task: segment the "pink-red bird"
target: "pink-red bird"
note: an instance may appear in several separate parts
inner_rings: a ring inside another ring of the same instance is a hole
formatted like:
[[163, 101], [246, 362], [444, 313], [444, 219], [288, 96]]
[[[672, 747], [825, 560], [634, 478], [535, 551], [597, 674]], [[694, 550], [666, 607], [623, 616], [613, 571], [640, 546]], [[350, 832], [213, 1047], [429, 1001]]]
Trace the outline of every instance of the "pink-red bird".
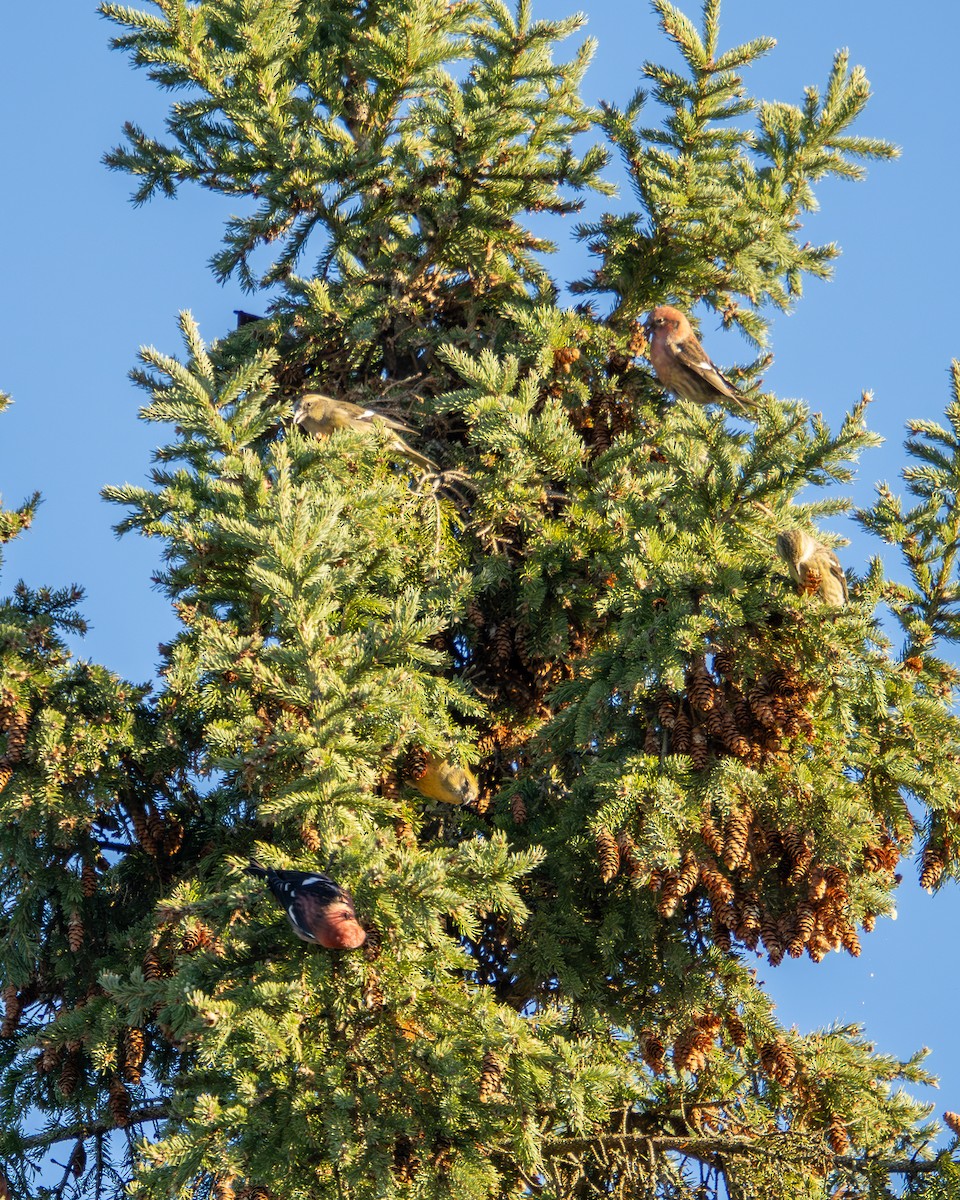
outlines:
[[350, 894], [326, 874], [318, 872], [309, 873], [291, 870], [264, 869], [251, 862], [245, 873], [266, 879], [275, 897], [285, 911], [289, 922], [297, 936], [303, 940], [333, 950], [349, 950], [359, 948], [366, 940], [366, 932], [359, 924]]
[[648, 356], [660, 383], [677, 395], [700, 404], [731, 402], [741, 412], [756, 410], [756, 403], [747, 397], [720, 372], [705, 353], [684, 314], [669, 305], [660, 305], [653, 309], [644, 326], [649, 342]]

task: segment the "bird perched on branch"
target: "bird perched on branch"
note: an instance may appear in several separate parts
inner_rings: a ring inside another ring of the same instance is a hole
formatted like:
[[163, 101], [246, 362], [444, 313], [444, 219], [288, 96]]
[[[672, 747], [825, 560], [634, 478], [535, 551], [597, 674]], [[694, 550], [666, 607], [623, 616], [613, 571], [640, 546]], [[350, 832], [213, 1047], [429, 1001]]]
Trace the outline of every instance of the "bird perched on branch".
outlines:
[[410, 447], [398, 434], [403, 433], [412, 434], [417, 432], [410, 427], [372, 409], [365, 409], [347, 401], [337, 400], [318, 392], [307, 392], [300, 396], [296, 404], [293, 419], [304, 431], [318, 437], [327, 437], [338, 430], [347, 429], [364, 434], [385, 433], [390, 447], [398, 451], [422, 468], [436, 470], [436, 464]]
[[410, 780], [413, 787], [427, 797], [444, 803], [458, 805], [476, 802], [479, 796], [479, 786], [476, 777], [468, 768], [456, 765], [447, 760], [428, 754], [425, 769]]
[[244, 310], [233, 310], [237, 320], [237, 330], [248, 324], [258, 322], [265, 319], [258, 315], [250, 313]]
[[848, 599], [847, 581], [842, 567], [835, 553], [804, 531], [794, 529], [780, 532], [777, 536], [777, 551], [787, 564], [791, 576], [803, 593], [811, 594], [817, 591], [826, 604], [836, 607], [843, 607]]
[[755, 411], [756, 403], [741, 392], [714, 366], [697, 339], [685, 315], [671, 306], [662, 305], [653, 309], [644, 326], [649, 342], [648, 356], [660, 383], [677, 395], [700, 404], [731, 402], [741, 412]]
[[251, 862], [246, 869], [247, 874], [266, 879], [273, 894], [283, 908], [296, 935], [303, 940], [330, 949], [347, 950], [359, 948], [366, 939], [366, 932], [359, 924], [350, 894], [328, 876], [319, 872], [308, 873], [303, 871], [265, 869]]

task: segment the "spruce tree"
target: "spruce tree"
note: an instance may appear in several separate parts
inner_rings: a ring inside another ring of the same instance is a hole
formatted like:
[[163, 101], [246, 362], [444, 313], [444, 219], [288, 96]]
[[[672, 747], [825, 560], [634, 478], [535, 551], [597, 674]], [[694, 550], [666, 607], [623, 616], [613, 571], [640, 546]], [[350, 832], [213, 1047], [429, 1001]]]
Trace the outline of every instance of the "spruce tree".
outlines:
[[[872, 445], [865, 395], [835, 431], [805, 404], [760, 391], [772, 310], [792, 307], [807, 275], [827, 277], [836, 248], [806, 243], [802, 223], [823, 177], [857, 178], [892, 147], [852, 131], [870, 88], [843, 53], [799, 105], [752, 99], [741, 77], [770, 41], [720, 48], [718, 0], [705, 0], [699, 25], [665, 0], [653, 3], [683, 66], [644, 65], [649, 93], [593, 111], [579, 95], [592, 44], [564, 60], [560, 44], [580, 27], [486, 0], [158, 0], [148, 13], [106, 2], [118, 46], [174, 97], [163, 138], [129, 125], [107, 163], [138, 178], [138, 202], [195, 181], [238, 205], [212, 266], [220, 278], [273, 296], [262, 316], [207, 342], [186, 313], [177, 354], [146, 348], [134, 373], [161, 442], [146, 485], [105, 488], [125, 512], [117, 528], [159, 540], [158, 584], [180, 618], [152, 688], [135, 686], [69, 652], [65, 635], [83, 631], [79, 590], [15, 592], [0, 605], [0, 984], [0, 1158], [8, 1195], [36, 1195], [35, 1171], [61, 1167], [42, 1195], [386, 1200], [390, 1197], [855, 1197], [960, 1195], [956, 1145], [936, 1159], [929, 1110], [897, 1086], [926, 1080], [920, 1053], [905, 1063], [878, 1053], [855, 1026], [804, 1035], [781, 1027], [751, 962], [859, 951], [861, 934], [891, 912], [901, 858], [918, 851], [924, 887], [958, 875], [960, 728], [951, 708], [960, 677], [944, 656], [959, 637], [960, 365], [944, 423], [911, 421], [904, 501], [884, 484], [860, 525], [903, 553], [903, 584], [872, 561], [841, 609], [795, 587], [776, 551], [777, 535], [849, 509], [841, 489]], [[758, 401], [756, 420], [666, 397], [648, 366], [642, 317], [659, 302], [717, 314], [747, 335], [760, 357], [730, 374]], [[361, 951], [333, 952], [299, 942], [269, 892], [243, 870], [249, 864], [327, 872], [351, 892], [368, 935]], [[577, 212], [588, 189], [608, 195], [606, 143], [623, 156], [634, 196], [578, 232], [597, 262], [568, 306], [549, 270], [548, 218]], [[402, 421], [430, 470], [400, 452], [386, 425], [313, 438], [290, 418], [308, 390]], [[435, 763], [476, 773], [478, 797], [464, 806], [439, 803], [419, 790]], [[36, 500], [0, 515], [0, 542], [28, 527]]]

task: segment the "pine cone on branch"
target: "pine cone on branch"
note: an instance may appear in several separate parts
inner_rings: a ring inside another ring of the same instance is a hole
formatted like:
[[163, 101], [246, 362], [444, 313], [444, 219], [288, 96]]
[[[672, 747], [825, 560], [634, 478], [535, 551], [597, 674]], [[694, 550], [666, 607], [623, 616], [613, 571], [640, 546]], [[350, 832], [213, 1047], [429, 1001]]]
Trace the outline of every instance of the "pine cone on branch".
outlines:
[[69, 916], [67, 928], [67, 940], [71, 952], [76, 953], [81, 949], [83, 944], [85, 931], [82, 919], [76, 910], [72, 910]]
[[122, 1043], [122, 1067], [123, 1077], [131, 1084], [138, 1085], [141, 1081], [141, 1069], [145, 1056], [145, 1041], [142, 1029], [135, 1027], [128, 1027], [125, 1032]]
[[665, 1070], [665, 1056], [666, 1048], [661, 1038], [651, 1030], [641, 1030], [638, 1041], [641, 1058], [654, 1074], [663, 1074]]
[[739, 1048], [743, 1048], [747, 1043], [748, 1036], [746, 1028], [743, 1022], [739, 1016], [735, 1011], [731, 1011], [726, 1014], [725, 1022], [732, 1044]]
[[234, 1186], [235, 1176], [231, 1175], [221, 1175], [216, 1177], [212, 1192], [212, 1200], [235, 1200], [236, 1194]]
[[827, 1135], [827, 1139], [834, 1153], [838, 1155], [846, 1155], [852, 1146], [844, 1123], [838, 1114], [831, 1114]]
[[115, 1123], [118, 1128], [124, 1128], [128, 1127], [131, 1104], [129, 1093], [119, 1076], [114, 1075], [110, 1081], [108, 1091], [108, 1107]]
[[723, 861], [728, 870], [735, 870], [742, 865], [747, 853], [747, 846], [753, 814], [749, 807], [733, 812], [727, 822], [723, 847]]
[[503, 1070], [499, 1057], [492, 1051], [488, 1051], [483, 1055], [479, 1083], [479, 1098], [482, 1103], [486, 1103], [500, 1092]]
[[81, 887], [82, 895], [86, 898], [92, 897], [96, 892], [98, 884], [98, 878], [96, 870], [92, 862], [85, 860], [82, 867], [81, 874]]
[[672, 736], [670, 744], [671, 752], [677, 755], [687, 755], [691, 753], [693, 742], [693, 729], [691, 719], [685, 710], [681, 709], [674, 719]]
[[772, 1080], [784, 1087], [789, 1087], [797, 1075], [797, 1064], [795, 1056], [787, 1043], [781, 1037], [775, 1040], [766, 1042], [760, 1047], [760, 1065], [765, 1074]]
[[0, 1038], [9, 1038], [14, 1035], [18, 1026], [23, 1007], [23, 1001], [15, 985], [8, 985], [3, 992], [5, 1011], [3, 1022], [0, 1028]]
[[920, 887], [931, 893], [939, 883], [944, 873], [946, 865], [946, 857], [941, 848], [928, 844], [923, 850], [921, 860]]
[[145, 980], [149, 982], [153, 982], [161, 978], [165, 975], [165, 971], [157, 954], [155, 949], [151, 947], [144, 956], [142, 963], [142, 970]]
[[82, 1066], [82, 1057], [79, 1050], [69, 1050], [62, 1064], [58, 1084], [59, 1089], [64, 1098], [69, 1098], [73, 1093], [79, 1080]]
[[601, 829], [596, 835], [596, 841], [601, 871], [601, 881], [608, 884], [618, 875], [620, 868], [620, 852], [616, 841], [607, 829]]

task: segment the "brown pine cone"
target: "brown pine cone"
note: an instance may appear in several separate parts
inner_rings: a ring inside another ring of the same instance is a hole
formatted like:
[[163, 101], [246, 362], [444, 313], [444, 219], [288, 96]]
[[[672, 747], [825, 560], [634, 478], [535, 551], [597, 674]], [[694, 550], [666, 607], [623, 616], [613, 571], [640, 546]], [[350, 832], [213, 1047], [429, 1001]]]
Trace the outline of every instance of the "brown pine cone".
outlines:
[[175, 816], [171, 815], [167, 823], [162, 841], [163, 851], [166, 856], [172, 856], [178, 853], [182, 846], [184, 838], [184, 827], [181, 821]]
[[143, 1031], [136, 1027], [127, 1027], [122, 1042], [122, 1070], [124, 1078], [130, 1083], [136, 1085], [141, 1082], [141, 1069], [145, 1056], [145, 1043]]
[[810, 844], [810, 834], [803, 834], [796, 826], [791, 824], [782, 834], [783, 846], [791, 865], [787, 883], [795, 883], [804, 876], [813, 858], [813, 854]]
[[82, 1062], [82, 1057], [79, 1051], [69, 1051], [63, 1061], [58, 1082], [59, 1089], [64, 1098], [68, 1098], [73, 1094], [80, 1077]]
[[706, 713], [714, 708], [717, 697], [716, 685], [704, 668], [694, 673], [688, 684], [688, 698], [691, 706], [701, 712]]
[[641, 1057], [647, 1066], [656, 1074], [663, 1074], [665, 1069], [665, 1047], [663, 1041], [653, 1032], [649, 1030], [641, 1030], [638, 1039], [638, 1046]]
[[748, 1037], [746, 1028], [742, 1020], [736, 1012], [730, 1011], [725, 1018], [725, 1022], [729, 1035], [731, 1041], [734, 1046], [741, 1048], [746, 1045]]
[[732, 937], [730, 928], [719, 920], [715, 915], [712, 919], [711, 931], [713, 942], [722, 953], [729, 954], [732, 950]]
[[675, 1041], [673, 1049], [674, 1068], [679, 1072], [685, 1071], [694, 1074], [699, 1074], [707, 1065], [707, 1052], [704, 1044], [704, 1035], [697, 1028], [691, 1028], [683, 1031]]
[[608, 884], [618, 875], [620, 868], [620, 854], [618, 845], [607, 829], [600, 829], [596, 835], [596, 842], [601, 870], [601, 881]]
[[782, 1086], [787, 1087], [791, 1084], [797, 1073], [797, 1065], [795, 1056], [787, 1043], [783, 1039], [779, 1038], [773, 1041], [765, 1042], [760, 1048], [760, 1066], [769, 1078]]
[[130, 1095], [119, 1076], [112, 1076], [109, 1086], [108, 1106], [116, 1126], [120, 1128], [126, 1128], [129, 1123], [130, 1106]]
[[713, 818], [708, 804], [703, 808], [700, 830], [700, 834], [706, 846], [715, 856], [720, 857], [723, 851], [723, 838]]
[[679, 906], [680, 898], [678, 887], [678, 874], [673, 871], [661, 871], [661, 892], [657, 904], [657, 911], [662, 918], [669, 918], [673, 916]]
[[234, 1186], [235, 1176], [224, 1174], [216, 1177], [211, 1196], [211, 1200], [235, 1200], [236, 1194]]
[[946, 857], [941, 848], [929, 844], [924, 847], [921, 859], [920, 886], [931, 893], [936, 887], [944, 874], [946, 863]]
[[479, 1086], [479, 1098], [482, 1103], [486, 1103], [500, 1092], [503, 1073], [503, 1068], [499, 1058], [493, 1051], [487, 1051], [482, 1059]]
[[685, 710], [681, 709], [675, 717], [670, 745], [671, 753], [679, 755], [685, 755], [690, 754], [692, 745], [692, 722]]
[[827, 1138], [833, 1152], [838, 1155], [846, 1155], [852, 1146], [845, 1125], [839, 1115], [833, 1113], [830, 1119]]
[[153, 854], [158, 855], [165, 841], [167, 829], [166, 823], [163, 817], [156, 813], [151, 813], [146, 818], [146, 827], [149, 839], [151, 840], [155, 848]]
[[150, 856], [157, 857], [158, 848], [149, 825], [144, 806], [135, 800], [129, 799], [124, 803], [134, 828], [135, 835], [141, 846]]
[[682, 898], [687, 896], [695, 889], [700, 878], [700, 865], [695, 855], [689, 850], [684, 852], [679, 873], [677, 879], [676, 891], [678, 896]]
[[505, 663], [510, 657], [513, 647], [513, 640], [512, 627], [510, 621], [503, 621], [496, 627], [491, 646], [492, 658], [497, 663]]
[[659, 700], [658, 709], [658, 715], [661, 726], [665, 729], [669, 730], [673, 729], [675, 720], [677, 715], [678, 707], [676, 699], [668, 696], [664, 696]]
[[643, 866], [639, 859], [635, 843], [628, 832], [621, 830], [616, 837], [620, 858], [621, 868], [625, 869], [630, 878], [635, 879], [640, 878], [643, 874]]
[[732, 651], [720, 648], [717, 648], [714, 652], [713, 663], [713, 669], [715, 673], [728, 680], [732, 678], [736, 669], [736, 662], [735, 657]]
[[81, 888], [82, 894], [85, 898], [89, 898], [95, 894], [98, 884], [98, 877], [94, 864], [88, 861], [84, 861], [81, 872]]
[[420, 745], [409, 748], [399, 769], [399, 773], [405, 778], [415, 780], [421, 779], [426, 772], [429, 761], [426, 751]]
[[728, 905], [734, 898], [734, 889], [731, 883], [712, 860], [706, 859], [701, 862], [699, 868], [699, 877], [705, 888], [714, 908]]
[[23, 1006], [23, 1001], [15, 985], [8, 985], [3, 992], [3, 997], [5, 1005], [5, 1013], [0, 1033], [0, 1038], [9, 1038], [13, 1036], [18, 1026]]
[[840, 940], [843, 947], [852, 957], [859, 957], [861, 953], [861, 946], [859, 938], [855, 929], [852, 925], [846, 924], [840, 929]]
[[694, 770], [702, 770], [707, 767], [709, 760], [709, 746], [706, 732], [699, 726], [694, 726], [691, 736], [690, 756]]
[[753, 815], [749, 807], [733, 812], [727, 822], [723, 850], [723, 861], [728, 870], [736, 870], [744, 861], [747, 851], [747, 844]]
[[67, 928], [67, 939], [70, 950], [75, 953], [81, 949], [84, 941], [84, 927], [82, 919], [76, 910], [72, 910], [69, 916]]
[[155, 981], [163, 977], [165, 973], [155, 949], [151, 948], [147, 950], [142, 963], [142, 970], [145, 980], [149, 982]]

